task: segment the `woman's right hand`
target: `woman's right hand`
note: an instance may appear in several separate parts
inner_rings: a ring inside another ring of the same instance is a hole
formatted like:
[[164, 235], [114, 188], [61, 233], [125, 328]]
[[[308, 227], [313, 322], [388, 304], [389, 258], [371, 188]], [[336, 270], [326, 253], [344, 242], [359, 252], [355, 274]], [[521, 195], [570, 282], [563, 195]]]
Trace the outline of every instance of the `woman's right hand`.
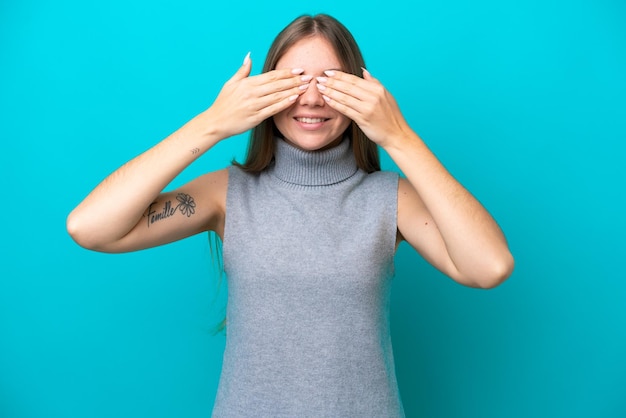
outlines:
[[302, 76], [303, 69], [287, 69], [275, 70], [255, 76], [249, 76], [251, 71], [252, 63], [248, 55], [240, 69], [224, 85], [211, 107], [197, 117], [197, 122], [216, 131], [218, 137], [225, 138], [242, 133], [253, 128], [266, 119], [291, 106], [300, 95], [306, 91], [313, 76]]

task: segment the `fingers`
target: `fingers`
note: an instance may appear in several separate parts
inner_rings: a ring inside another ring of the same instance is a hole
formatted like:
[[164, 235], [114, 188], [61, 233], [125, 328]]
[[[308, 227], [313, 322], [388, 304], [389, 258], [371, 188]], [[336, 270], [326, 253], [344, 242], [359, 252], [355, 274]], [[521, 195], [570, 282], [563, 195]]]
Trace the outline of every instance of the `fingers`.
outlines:
[[293, 77], [293, 76], [286, 79], [279, 79], [262, 84], [254, 88], [259, 96], [271, 96], [284, 91], [290, 91], [294, 94], [300, 94], [308, 88], [312, 80], [312, 76], [301, 76]]
[[[296, 76], [303, 73], [304, 69], [284, 69], [282, 70], [276, 70], [265, 73], [255, 77], [251, 77], [251, 79], [255, 79], [257, 85], [260, 85], [269, 81], [276, 81], [284, 79], [288, 77], [294, 78]], [[249, 51], [245, 57], [242, 64], [235, 74], [229, 79], [227, 83], [231, 83], [249, 77], [252, 67], [251, 53]]]
[[300, 94], [305, 91], [313, 77], [311, 76], [303, 76], [304, 69], [286, 69], [274, 70], [254, 76], [250, 76], [250, 73], [252, 64], [248, 54], [245, 58], [243, 64], [231, 79], [225, 84], [234, 84], [237, 82], [241, 82], [237, 89], [248, 92], [248, 95], [260, 98], [265, 96], [276, 97], [275, 93], [282, 92], [290, 92], [287, 97], [294, 94]]
[[304, 71], [300, 69], [282, 69], [268, 72], [247, 79], [245, 87], [249, 96], [255, 97], [254, 103], [250, 105], [256, 111], [268, 112], [264, 109], [269, 109], [270, 116], [289, 106], [302, 94], [308, 89], [313, 78], [312, 76], [304, 76], [300, 74]]
[[255, 109], [259, 114], [264, 116], [264, 118], [270, 117], [294, 104], [298, 97], [304, 93], [309, 88], [310, 84], [308, 83], [297, 87], [268, 94], [258, 99], [256, 103]]
[[316, 87], [328, 105], [348, 117], [353, 120], [358, 121], [358, 115], [360, 111], [362, 100], [349, 94], [345, 93], [338, 89], [327, 86], [327, 80], [318, 80]]
[[271, 94], [278, 92], [295, 88], [300, 88], [305, 89], [314, 77], [302, 75], [303, 70], [299, 69], [282, 69], [280, 70], [275, 70], [255, 76], [250, 78], [249, 88], [254, 88], [260, 96]]
[[384, 94], [384, 89], [380, 83], [376, 80], [365, 70], [363, 79], [354, 75], [333, 70], [325, 72], [326, 77], [317, 77], [317, 87], [329, 106], [340, 112], [358, 123], [362, 117], [368, 114]]
[[373, 95], [377, 94], [377, 85], [381, 85], [369, 75], [369, 80], [363, 79], [354, 75], [334, 70], [328, 70], [330, 71], [325, 71], [326, 77], [317, 77], [318, 85], [328, 88], [330, 94], [330, 90], [343, 93], [360, 101], [366, 101], [371, 99]]
[[378, 81], [376, 79], [372, 77], [371, 73], [366, 69], [362, 67], [363, 74], [363, 78], [366, 80], [374, 80]]
[[252, 66], [252, 62], [250, 58], [250, 52], [248, 52], [244, 59], [243, 63], [237, 71], [225, 84], [231, 84], [237, 81], [244, 79], [249, 76]]
[[283, 69], [271, 71], [254, 76], [249, 76], [252, 64], [248, 54], [245, 58], [243, 64], [227, 83], [226, 95], [239, 104], [255, 112], [268, 112], [264, 109], [269, 108], [270, 116], [292, 104], [299, 96], [307, 90], [313, 77], [302, 75], [304, 69]]
[[284, 95], [280, 96], [277, 96], [278, 100], [276, 101], [270, 102], [263, 108], [259, 109], [258, 114], [261, 119], [266, 119], [273, 116], [282, 111], [288, 108], [293, 105], [301, 93], [297, 94], [294, 94], [284, 97]]

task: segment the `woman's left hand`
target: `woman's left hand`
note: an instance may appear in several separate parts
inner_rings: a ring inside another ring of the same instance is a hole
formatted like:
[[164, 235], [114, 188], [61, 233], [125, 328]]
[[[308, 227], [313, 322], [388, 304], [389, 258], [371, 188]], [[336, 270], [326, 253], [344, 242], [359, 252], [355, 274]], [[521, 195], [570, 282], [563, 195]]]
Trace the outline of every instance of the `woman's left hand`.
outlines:
[[335, 70], [325, 71], [326, 77], [318, 77], [316, 85], [328, 105], [352, 120], [360, 127], [368, 138], [384, 148], [393, 139], [407, 135], [411, 130], [405, 120], [394, 98], [377, 79], [364, 69], [362, 78], [343, 72]]

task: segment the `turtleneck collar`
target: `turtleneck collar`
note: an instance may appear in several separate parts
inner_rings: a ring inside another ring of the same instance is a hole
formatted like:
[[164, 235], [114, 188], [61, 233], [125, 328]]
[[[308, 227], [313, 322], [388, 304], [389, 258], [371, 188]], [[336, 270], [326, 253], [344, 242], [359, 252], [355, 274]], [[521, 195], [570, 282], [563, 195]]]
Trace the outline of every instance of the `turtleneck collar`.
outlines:
[[354, 175], [358, 169], [351, 146], [350, 140], [346, 137], [338, 146], [320, 151], [306, 151], [299, 149], [280, 138], [275, 139], [276, 143], [273, 167], [269, 169], [270, 174], [288, 183], [305, 186], [321, 186], [334, 184], [345, 180]]

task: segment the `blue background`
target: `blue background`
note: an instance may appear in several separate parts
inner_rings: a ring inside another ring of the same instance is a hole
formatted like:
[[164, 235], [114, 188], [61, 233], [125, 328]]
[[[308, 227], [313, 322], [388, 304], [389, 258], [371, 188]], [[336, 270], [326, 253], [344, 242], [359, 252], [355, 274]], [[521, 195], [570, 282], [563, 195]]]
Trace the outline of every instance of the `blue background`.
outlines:
[[[77, 247], [65, 232], [65, 216], [100, 180], [124, 162], [153, 145], [206, 107], [251, 50], [256, 74], [272, 39], [289, 21], [303, 13], [327, 12], [342, 20], [359, 41], [370, 71], [394, 94], [411, 126], [423, 137], [451, 172], [483, 202], [504, 228], [517, 261], [513, 277], [499, 288], [483, 291], [463, 287], [442, 276], [405, 245], [399, 249], [393, 295], [392, 324], [398, 377], [408, 417], [626, 417], [626, 278], [623, 269], [626, 114], [626, 4], [619, 0], [528, 0], [500, 1], [330, 2], [322, 7], [291, 2], [128, 1], [6, 0], [0, 3], [0, 180], [3, 192], [0, 297], [0, 416], [14, 418], [51, 417], [205, 417], [210, 414], [220, 370], [224, 336], [210, 333], [223, 312], [225, 290], [219, 291], [206, 234], [160, 248], [124, 255], [97, 254]], [[171, 186], [176, 186], [245, 154], [246, 135], [224, 142], [186, 170]], [[387, 157], [385, 168], [396, 169]]]

